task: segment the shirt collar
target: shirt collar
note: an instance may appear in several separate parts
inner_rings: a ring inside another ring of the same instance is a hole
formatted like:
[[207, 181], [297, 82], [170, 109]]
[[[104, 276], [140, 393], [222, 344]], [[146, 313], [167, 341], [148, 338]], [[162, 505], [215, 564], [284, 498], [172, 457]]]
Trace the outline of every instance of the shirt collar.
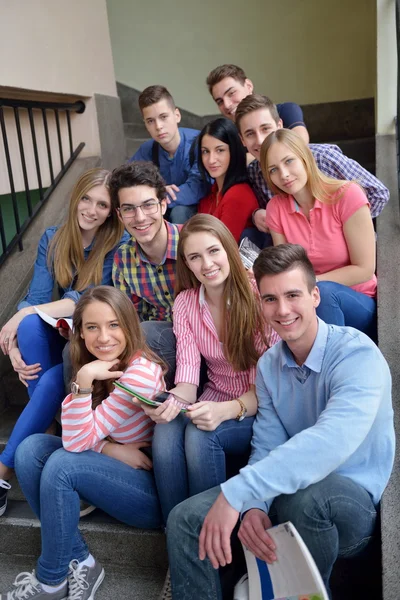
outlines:
[[[293, 214], [294, 213], [299, 212], [300, 214], [301, 210], [300, 206], [292, 195], [287, 196], [288, 197], [290, 202], [290, 207], [289, 212]], [[314, 205], [313, 209], [322, 207], [322, 203], [317, 199], [315, 199]]]
[[[309, 354], [302, 365], [317, 373], [321, 372], [323, 357], [324, 357], [328, 334], [328, 325], [317, 316], [318, 328], [316, 338]], [[295, 361], [292, 353], [285, 342], [283, 344], [283, 363], [292, 368], [299, 368], [299, 365]]]
[[[160, 264], [164, 264], [167, 259], [177, 261], [177, 250], [179, 235], [182, 225], [176, 225], [164, 220], [164, 223], [167, 229], [167, 245], [166, 252]], [[140, 262], [146, 262], [152, 265], [142, 250], [138, 242], [134, 242], [136, 251], [136, 266], [140, 266]]]
[[[204, 284], [201, 284], [199, 290], [199, 304], [201, 308], [203, 308], [205, 303], [206, 303], [205, 296], [205, 289]], [[228, 309], [229, 308], [231, 304], [230, 299], [228, 299], [227, 302]]]

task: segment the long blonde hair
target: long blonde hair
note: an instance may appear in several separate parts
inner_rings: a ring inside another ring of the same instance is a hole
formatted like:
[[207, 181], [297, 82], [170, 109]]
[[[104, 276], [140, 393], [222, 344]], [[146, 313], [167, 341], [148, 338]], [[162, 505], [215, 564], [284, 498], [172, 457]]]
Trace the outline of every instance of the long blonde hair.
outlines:
[[223, 308], [222, 321], [224, 325], [223, 339], [224, 343], [224, 355], [236, 371], [244, 371], [257, 364], [260, 355], [255, 346], [254, 339], [257, 332], [261, 333], [267, 346], [264, 333], [265, 325], [261, 312], [260, 305], [251, 287], [247, 273], [242, 263], [236, 242], [228, 228], [218, 219], [213, 216], [205, 214], [196, 214], [182, 228], [179, 239], [176, 272], [176, 282], [175, 289], [176, 295], [186, 289], [198, 288], [200, 283], [188, 266], [184, 254], [185, 243], [189, 236], [195, 233], [209, 233], [218, 239], [227, 253], [230, 268], [230, 272], [226, 280], [223, 295]]
[[338, 180], [327, 176], [319, 170], [314, 157], [308, 146], [300, 136], [292, 131], [287, 129], [279, 129], [269, 134], [261, 146], [260, 162], [263, 176], [272, 192], [277, 195], [287, 195], [282, 190], [273, 183], [269, 172], [268, 163], [268, 152], [272, 145], [278, 142], [285, 144], [302, 162], [305, 168], [307, 176], [307, 185], [313, 197], [325, 203], [330, 204], [337, 202], [341, 196], [336, 194], [340, 190], [344, 190], [349, 181], [343, 180]]
[[[81, 367], [97, 358], [89, 352], [81, 336], [84, 312], [87, 306], [94, 302], [101, 302], [109, 305], [115, 313], [120, 327], [124, 333], [126, 344], [125, 349], [119, 358], [119, 363], [113, 368], [116, 370], [125, 371], [134, 355], [139, 352], [149, 360], [161, 365], [165, 373], [165, 366], [161, 359], [149, 349], [146, 343], [136, 310], [127, 295], [114, 287], [105, 285], [87, 289], [76, 305], [73, 316], [73, 322], [74, 328], [70, 338], [70, 352], [72, 365], [73, 381]], [[95, 381], [92, 396], [92, 404], [93, 408], [109, 395], [113, 388], [113, 379], [104, 381]]]
[[109, 171], [100, 168], [96, 168], [88, 171], [81, 176], [75, 185], [71, 195], [68, 215], [66, 223], [56, 232], [49, 246], [47, 258], [49, 267], [53, 270], [56, 281], [62, 287], [66, 289], [76, 277], [73, 288], [78, 291], [82, 291], [90, 285], [97, 285], [101, 283], [103, 271], [103, 265], [106, 254], [114, 248], [122, 236], [124, 228], [117, 215], [116, 211], [110, 206], [110, 215], [97, 231], [93, 247], [87, 260], [85, 261], [81, 234], [77, 216], [77, 208], [80, 201], [94, 186], [103, 185], [108, 189]]

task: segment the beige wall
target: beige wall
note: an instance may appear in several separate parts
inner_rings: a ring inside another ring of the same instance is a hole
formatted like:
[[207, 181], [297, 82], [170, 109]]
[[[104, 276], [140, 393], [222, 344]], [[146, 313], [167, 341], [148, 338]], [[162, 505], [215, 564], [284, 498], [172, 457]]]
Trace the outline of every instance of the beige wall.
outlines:
[[211, 0], [200, 2], [153, 0], [149, 2], [138, 0], [107, 0], [112, 47], [117, 81], [141, 90], [151, 84], [159, 83], [167, 85], [180, 106], [199, 114], [211, 114], [216, 110], [204, 83], [209, 70], [228, 61], [241, 65], [256, 85], [256, 90], [269, 94], [276, 101], [292, 100], [301, 103], [314, 103], [374, 97], [376, 74], [376, 13], [375, 0], [263, 0], [232, 0], [228, 3]]
[[[65, 93], [69, 102], [81, 96], [85, 99], [86, 109], [82, 115], [72, 114], [72, 127], [74, 146], [83, 140], [86, 144], [81, 156], [100, 155], [100, 143], [96, 109], [93, 97], [94, 93], [117, 97], [107, 14], [106, 0], [31, 0], [0, 0], [0, 96], [5, 97], [25, 97], [29, 99], [52, 100], [55, 93], [60, 101]], [[30, 186], [35, 187], [36, 177], [30, 133], [25, 116], [21, 113], [23, 136], [26, 143], [26, 154]], [[40, 113], [35, 111], [35, 118], [39, 125], [37, 133], [45, 186], [49, 184], [50, 178], [46, 167], [44, 139]], [[12, 157], [18, 157], [19, 152], [15, 132], [14, 118], [11, 110], [6, 110], [6, 123], [10, 138], [9, 142]], [[0, 194], [9, 192], [9, 186], [0, 134]], [[23, 189], [22, 173], [16, 159], [14, 176], [17, 190]], [[55, 174], [59, 169], [59, 153], [55, 137], [54, 160]], [[64, 157], [69, 157], [68, 142], [66, 137], [64, 143], [65, 152]]]
[[395, 134], [395, 123], [394, 119], [397, 109], [396, 103], [397, 93], [397, 55], [396, 38], [395, 15], [395, 0], [377, 0], [377, 85], [376, 128], [377, 134]]

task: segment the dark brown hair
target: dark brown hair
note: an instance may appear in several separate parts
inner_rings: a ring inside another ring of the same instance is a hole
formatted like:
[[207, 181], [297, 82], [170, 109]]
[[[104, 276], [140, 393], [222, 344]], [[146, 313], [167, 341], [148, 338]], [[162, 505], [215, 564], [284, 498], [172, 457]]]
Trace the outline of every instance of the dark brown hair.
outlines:
[[261, 311], [260, 303], [251, 287], [248, 276], [241, 260], [237, 244], [228, 228], [218, 219], [211, 215], [205, 214], [197, 214], [186, 222], [180, 233], [177, 253], [176, 284], [175, 290], [177, 294], [184, 290], [200, 287], [200, 283], [187, 265], [184, 252], [186, 240], [194, 233], [209, 233], [218, 239], [227, 253], [230, 268], [230, 272], [225, 284], [223, 295], [223, 310], [222, 321], [225, 325], [223, 336], [225, 357], [236, 371], [244, 371], [257, 364], [260, 355], [255, 347], [254, 338], [258, 331], [263, 335], [266, 346], [268, 346], [264, 336], [266, 326]]
[[166, 197], [166, 193], [165, 183], [158, 169], [152, 162], [146, 161], [132, 161], [121, 166], [113, 170], [109, 182], [109, 187], [112, 205], [114, 209], [119, 208], [119, 198], [118, 194], [120, 189], [140, 186], [144, 185], [153, 188], [156, 192], [157, 198], [161, 201]]
[[[136, 309], [127, 295], [121, 291], [111, 286], [98, 286], [89, 289], [82, 295], [75, 308], [73, 316], [73, 330], [70, 340], [70, 350], [73, 376], [74, 380], [81, 366], [98, 359], [87, 350], [84, 340], [81, 336], [84, 310], [92, 303], [98, 301], [109, 305], [115, 313], [119, 324], [124, 334], [126, 343], [125, 349], [119, 358], [119, 362], [113, 369], [124, 371], [128, 366], [134, 355], [138, 352], [142, 353], [147, 359], [160, 365], [164, 368], [163, 362], [147, 346], [140, 324]], [[92, 405], [93, 409], [106, 398], [113, 389], [113, 380], [95, 381], [93, 386]]]
[[219, 66], [212, 70], [207, 77], [206, 84], [208, 85], [209, 91], [212, 95], [212, 88], [218, 83], [227, 77], [231, 77], [239, 82], [243, 85], [247, 77], [243, 69], [237, 65], [229, 64], [226, 64]]
[[176, 108], [174, 100], [172, 96], [169, 92], [164, 86], [158, 85], [154, 85], [148, 87], [143, 90], [139, 96], [138, 101], [139, 107], [142, 113], [144, 108], [148, 107], [162, 100], [166, 100], [170, 106], [173, 110]]
[[235, 114], [235, 121], [236, 125], [240, 133], [240, 121], [244, 116], [253, 112], [260, 109], [268, 109], [270, 112], [272, 118], [277, 125], [279, 123], [280, 117], [276, 106], [271, 99], [266, 96], [258, 94], [250, 94], [241, 101], [238, 105]]
[[313, 290], [316, 285], [316, 278], [313, 266], [309, 259], [305, 250], [301, 245], [295, 244], [281, 244], [263, 249], [255, 261], [253, 267], [254, 275], [259, 288], [261, 280], [264, 276], [270, 276], [275, 275], [298, 268], [301, 268], [304, 273], [309, 293]]

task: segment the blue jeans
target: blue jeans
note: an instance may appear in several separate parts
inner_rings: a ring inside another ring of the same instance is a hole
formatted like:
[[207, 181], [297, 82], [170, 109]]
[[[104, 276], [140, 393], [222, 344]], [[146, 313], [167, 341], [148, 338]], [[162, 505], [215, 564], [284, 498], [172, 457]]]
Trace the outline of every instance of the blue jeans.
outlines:
[[18, 330], [18, 344], [23, 359], [27, 365], [39, 362], [42, 368], [38, 375], [38, 379], [28, 381], [28, 391], [30, 399], [17, 421], [12, 432], [5, 449], [0, 456], [1, 463], [10, 468], [14, 468], [14, 457], [16, 449], [22, 440], [34, 433], [42, 433], [48, 428], [57, 412], [65, 396], [64, 392], [62, 362], [62, 351], [65, 341], [56, 330], [46, 323], [37, 315], [28, 315], [20, 324]]
[[[377, 517], [377, 511], [367, 491], [348, 478], [333, 473], [325, 479], [293, 494], [279, 496], [274, 502], [271, 508], [271, 519], [274, 512], [276, 523], [292, 521], [308, 547], [319, 569], [325, 585], [329, 592], [329, 579], [334, 563], [338, 557], [352, 557], [361, 553], [373, 536]], [[169, 516], [167, 527], [167, 538], [173, 596], [174, 600], [222, 600], [221, 584], [218, 570], [214, 570], [209, 560], [200, 561], [198, 557], [198, 540], [203, 522], [209, 510], [220, 492], [220, 488], [216, 487], [187, 500], [176, 507]]]
[[258, 248], [263, 249], [267, 247], [273, 246], [273, 243], [271, 235], [258, 230], [256, 227], [245, 228], [240, 237], [240, 241], [246, 237], [258, 247]]
[[323, 281], [318, 283], [321, 298], [321, 302], [317, 309], [317, 314], [321, 319], [330, 324], [351, 326], [365, 333], [376, 342], [376, 299], [354, 290], [350, 287], [335, 282]]
[[80, 453], [72, 453], [63, 449], [61, 439], [52, 435], [36, 434], [21, 442], [16, 454], [16, 472], [22, 489], [31, 507], [41, 522], [42, 551], [36, 567], [36, 576], [43, 584], [56, 585], [64, 581], [67, 576], [69, 563], [74, 559], [81, 561], [87, 558], [89, 550], [78, 528], [80, 504], [79, 499], [81, 497], [124, 523], [137, 527], [150, 528], [161, 528], [161, 513], [152, 472], [140, 469], [134, 469], [124, 463], [102, 454], [90, 450]]
[[193, 216], [197, 213], [197, 205], [177, 205], [171, 209], [167, 210], [165, 219], [170, 222], [176, 224], [183, 224]]
[[155, 426], [152, 449], [153, 467], [163, 515], [165, 523], [172, 508], [187, 498], [220, 484], [226, 480], [226, 455], [243, 456], [247, 459], [250, 447], [254, 417], [246, 418], [240, 422], [233, 420], [224, 421], [213, 431], [204, 431], [199, 429], [183, 414], [179, 414], [174, 420], [167, 424], [159, 424]]
[[151, 348], [152, 351], [164, 361], [169, 371], [165, 374], [165, 379], [168, 389], [173, 387], [176, 368], [176, 340], [173, 331], [173, 324], [169, 321], [141, 321], [141, 327], [145, 336], [147, 345]]

